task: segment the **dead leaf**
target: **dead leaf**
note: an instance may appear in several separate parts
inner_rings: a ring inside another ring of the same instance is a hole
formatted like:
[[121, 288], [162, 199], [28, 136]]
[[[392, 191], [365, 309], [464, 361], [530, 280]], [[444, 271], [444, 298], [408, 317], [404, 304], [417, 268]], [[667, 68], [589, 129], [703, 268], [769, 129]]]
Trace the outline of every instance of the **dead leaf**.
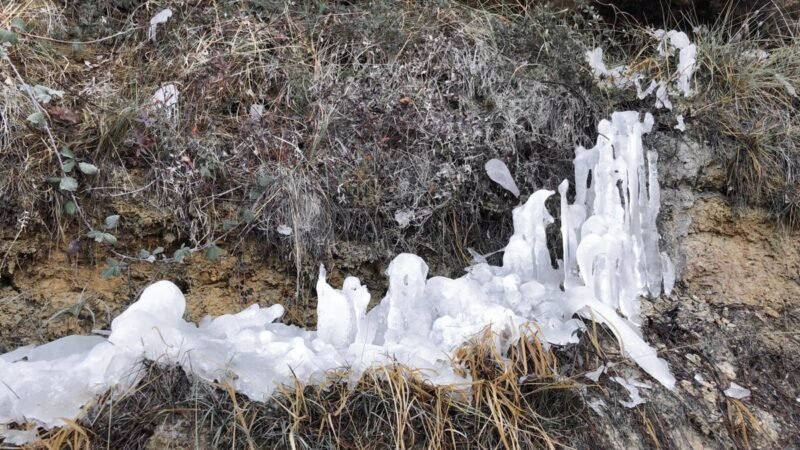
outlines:
[[59, 122], [69, 124], [77, 124], [80, 120], [80, 115], [76, 112], [66, 107], [60, 106], [50, 106], [48, 110], [49, 115]]

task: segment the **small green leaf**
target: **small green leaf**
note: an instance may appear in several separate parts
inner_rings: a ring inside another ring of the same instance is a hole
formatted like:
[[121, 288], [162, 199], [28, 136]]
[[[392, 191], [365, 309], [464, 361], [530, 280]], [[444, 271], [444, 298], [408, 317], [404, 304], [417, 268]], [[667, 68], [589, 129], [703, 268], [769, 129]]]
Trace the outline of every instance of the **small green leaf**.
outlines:
[[74, 169], [75, 165], [75, 160], [73, 159], [67, 159], [63, 162], [62, 166], [62, 170], [66, 173], [70, 172]]
[[15, 44], [18, 42], [18, 38], [17, 34], [9, 30], [4, 29], [0, 29], [0, 44], [4, 43]]
[[60, 178], [59, 188], [66, 191], [73, 192], [77, 190], [78, 184], [77, 180], [71, 177], [68, 176]]
[[229, 231], [235, 228], [239, 225], [239, 221], [235, 220], [227, 220], [223, 221], [223, 231]]
[[49, 177], [48, 176], [47, 181], [51, 183], [57, 184], [61, 182], [61, 178], [59, 177]]
[[69, 201], [64, 204], [64, 211], [67, 215], [74, 216], [77, 211], [77, 207], [73, 201]]
[[212, 173], [210, 169], [206, 166], [203, 166], [200, 170], [200, 174], [202, 178], [207, 179], [213, 178], [212, 177]]
[[71, 159], [75, 159], [75, 155], [74, 154], [70, 149], [69, 147], [63, 146], [61, 150], [61, 154], [65, 157]]
[[44, 116], [42, 112], [36, 112], [30, 114], [27, 118], [27, 120], [31, 123], [38, 126], [44, 123]]
[[222, 250], [218, 247], [215, 245], [213, 245], [207, 249], [205, 253], [206, 258], [210, 261], [215, 262], [219, 260], [222, 253]]
[[106, 267], [101, 273], [101, 277], [104, 279], [108, 279], [114, 277], [120, 276], [124, 267], [124, 264], [117, 260], [113, 258], [108, 258]]
[[153, 250], [151, 254], [154, 255], [158, 255], [164, 252], [164, 248], [160, 246]]
[[24, 31], [27, 29], [27, 25], [23, 19], [19, 18], [16, 18], [11, 21], [11, 28], [14, 28], [20, 31]]
[[118, 224], [120, 219], [120, 215], [111, 215], [107, 217], [106, 216], [104, 223], [104, 225], [107, 230], [116, 228]]
[[182, 244], [181, 248], [176, 250], [173, 254], [173, 257], [176, 261], [181, 262], [187, 257], [191, 255], [191, 250], [184, 245], [186, 244]]
[[94, 165], [89, 163], [81, 162], [79, 164], [79, 168], [82, 173], [89, 175], [93, 175], [97, 173], [98, 173], [98, 168]]
[[257, 181], [259, 187], [264, 188], [268, 185], [269, 181], [269, 179], [265, 174], [264, 176], [263, 174], [259, 176]]
[[117, 243], [117, 239], [114, 235], [96, 230], [91, 230], [86, 236], [94, 240], [99, 243], [105, 243], [113, 245]]
[[249, 223], [255, 220], [255, 215], [253, 211], [249, 209], [244, 209], [241, 214], [243, 222]]
[[28, 86], [28, 90], [36, 99], [38, 101], [43, 104], [47, 104], [54, 98], [52, 97], [62, 98], [64, 94], [64, 91], [55, 90], [43, 85], [36, 85], [32, 87]]

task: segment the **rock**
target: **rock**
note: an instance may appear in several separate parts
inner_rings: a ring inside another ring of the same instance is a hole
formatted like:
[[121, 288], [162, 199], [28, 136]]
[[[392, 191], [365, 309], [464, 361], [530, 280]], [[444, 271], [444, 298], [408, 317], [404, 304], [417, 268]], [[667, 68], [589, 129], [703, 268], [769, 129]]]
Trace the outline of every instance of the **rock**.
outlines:
[[800, 231], [782, 233], [763, 209], [747, 207], [735, 210], [721, 193], [726, 191], [725, 173], [708, 147], [683, 136], [656, 133], [648, 144], [659, 151], [661, 158], [659, 174], [662, 187], [662, 211], [660, 229], [668, 253], [673, 260], [678, 278], [689, 286], [691, 292], [715, 303], [758, 305], [773, 314], [784, 309], [787, 299], [800, 298]]
[[744, 304], [769, 307], [780, 312], [792, 301], [800, 297], [800, 230], [783, 234], [762, 209], [745, 208], [735, 213], [721, 195], [707, 195], [699, 198], [690, 210], [691, 224], [687, 235], [680, 244], [680, 250], [688, 262], [685, 267], [682, 276], [683, 281], [698, 295], [704, 296], [715, 303]]

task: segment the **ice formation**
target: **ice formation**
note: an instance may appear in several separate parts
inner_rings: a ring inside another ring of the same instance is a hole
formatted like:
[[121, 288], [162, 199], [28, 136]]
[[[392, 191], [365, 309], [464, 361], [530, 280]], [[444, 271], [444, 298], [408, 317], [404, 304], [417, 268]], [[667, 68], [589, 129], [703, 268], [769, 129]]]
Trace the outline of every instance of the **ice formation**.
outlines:
[[[554, 262], [548, 249], [546, 227], [554, 222], [545, 203], [555, 192], [538, 190], [513, 211], [514, 232], [505, 248], [501, 265], [495, 266], [478, 257], [461, 278], [428, 277], [428, 266], [418, 255], [400, 254], [388, 266], [389, 290], [381, 302], [369, 311], [370, 293], [355, 277], [346, 278], [340, 290], [328, 284], [324, 267], [320, 268], [318, 283], [318, 326], [316, 332], [277, 322], [285, 310], [279, 304], [268, 307], [253, 305], [239, 313], [206, 318], [197, 325], [183, 320], [186, 304], [180, 289], [166, 280], [147, 287], [138, 300], [112, 322], [109, 337], [71, 336], [37, 347], [24, 347], [0, 356], [0, 424], [33, 422], [48, 428], [80, 415], [84, 406], [109, 389], [123, 389], [135, 382], [143, 359], [179, 365], [198, 378], [231, 384], [239, 392], [259, 401], [268, 398], [278, 385], [295, 381], [313, 383], [321, 381], [330, 369], [349, 367], [355, 380], [368, 368], [397, 362], [419, 369], [422, 376], [434, 383], [455, 384], [469, 382], [453, 364], [452, 353], [489, 326], [499, 346], [508, 346], [525, 333], [536, 333], [549, 344], [575, 343], [586, 319], [604, 323], [615, 333], [625, 354], [662, 385], [672, 390], [676, 382], [664, 360], [640, 337], [639, 295], [656, 295], [670, 289], [675, 277], [668, 259], [658, 248], [659, 187], [657, 180], [657, 153], [643, 149], [642, 134], [650, 131], [654, 118], [634, 112], [621, 112], [600, 123], [595, 147], [575, 149], [575, 202], [569, 203], [567, 180], [559, 186], [563, 259]], [[523, 326], [533, 320], [537, 326]]]
[[724, 393], [727, 397], [735, 399], [743, 399], [748, 398], [751, 394], [750, 390], [741, 386], [734, 382], [731, 382], [729, 388], [724, 391]]
[[251, 123], [256, 124], [260, 121], [263, 115], [265, 110], [264, 105], [260, 104], [252, 104], [249, 108], [249, 116]]
[[604, 410], [607, 409], [607, 404], [601, 399], [596, 399], [589, 402], [587, 406], [594, 411], [597, 415], [602, 417], [606, 417], [607, 415]]
[[686, 131], [686, 128], [683, 115], [679, 114], [676, 117], [677, 124], [674, 127], [674, 128], [684, 132]]
[[276, 231], [280, 234], [284, 236], [290, 236], [293, 232], [293, 231], [291, 227], [285, 224], [281, 224], [276, 227]]
[[2, 426], [0, 426], [0, 439], [2, 439], [2, 443], [7, 445], [22, 446], [26, 444], [34, 443], [39, 437], [36, 429], [22, 430], [9, 429]]
[[585, 377], [590, 380], [594, 382], [598, 382], [600, 378], [601, 375], [606, 371], [608, 367], [604, 364], [601, 364], [598, 368], [592, 371], [590, 371], [584, 374]]
[[678, 63], [676, 72], [677, 78], [676, 84], [678, 89], [685, 97], [689, 97], [693, 95], [693, 91], [691, 87], [691, 79], [694, 73], [696, 66], [697, 49], [695, 44], [691, 43], [688, 37], [685, 33], [674, 30], [666, 31], [660, 29], [653, 32], [654, 37], [661, 40], [659, 47], [659, 54], [663, 56], [671, 53], [675, 50], [678, 50]]
[[158, 25], [165, 23], [173, 14], [170, 8], [162, 10], [152, 17], [150, 21], [150, 26], [148, 29], [148, 40], [155, 41], [156, 39], [156, 33]]
[[644, 99], [655, 92], [656, 101], [655, 108], [665, 108], [672, 111], [673, 105], [669, 95], [676, 93], [682, 94], [685, 98], [695, 95], [691, 85], [693, 76], [697, 66], [697, 48], [685, 33], [674, 30], [666, 31], [661, 29], [652, 31], [652, 35], [658, 42], [657, 49], [660, 57], [665, 58], [672, 55], [678, 50], [676, 71], [667, 79], [651, 79], [646, 88], [642, 87], [647, 77], [642, 73], [632, 69], [626, 65], [620, 65], [610, 69], [606, 65], [603, 58], [603, 49], [599, 47], [585, 53], [586, 60], [596, 78], [600, 79], [603, 84], [612, 86], [619, 89], [635, 86], [638, 99]]
[[159, 110], [162, 111], [166, 118], [171, 120], [175, 118], [177, 114], [178, 100], [179, 94], [177, 89], [174, 84], [166, 84], [157, 90], [151, 99], [151, 103]]
[[646, 402], [641, 396], [639, 389], [650, 389], [653, 387], [648, 384], [632, 378], [612, 377], [611, 379], [619, 384], [627, 390], [630, 396], [630, 400], [619, 400], [619, 403], [628, 408], [633, 408]]
[[485, 169], [490, 179], [491, 179], [516, 196], [516, 197], [520, 197], [520, 192], [506, 164], [498, 159], [490, 159], [485, 165]]

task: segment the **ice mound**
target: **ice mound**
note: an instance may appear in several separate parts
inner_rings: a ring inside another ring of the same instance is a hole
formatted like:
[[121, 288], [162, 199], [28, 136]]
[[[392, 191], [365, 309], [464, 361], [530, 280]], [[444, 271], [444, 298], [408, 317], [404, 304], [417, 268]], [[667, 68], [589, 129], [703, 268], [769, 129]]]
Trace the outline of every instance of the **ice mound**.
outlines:
[[[204, 319], [199, 325], [183, 320], [186, 302], [179, 288], [165, 280], [147, 287], [138, 300], [112, 322], [109, 338], [72, 336], [37, 347], [25, 347], [0, 356], [0, 424], [31, 421], [50, 428], [80, 415], [83, 407], [106, 390], [125, 388], [135, 382], [143, 359], [179, 365], [199, 378], [230, 384], [239, 392], [257, 400], [266, 400], [281, 383], [316, 383], [330, 370], [349, 366], [354, 379], [371, 367], [397, 362], [419, 369], [433, 383], [468, 383], [453, 366], [452, 352], [489, 326], [502, 349], [520, 338], [520, 333], [540, 333], [543, 340], [556, 345], [577, 342], [585, 318], [604, 323], [615, 333], [625, 354], [669, 390], [676, 383], [666, 364], [640, 335], [639, 295], [659, 295], [663, 287], [669, 291], [675, 277], [668, 259], [658, 248], [659, 187], [657, 180], [657, 153], [643, 149], [641, 136], [652, 128], [653, 116], [623, 111], [599, 123], [597, 144], [591, 149], [575, 149], [575, 202], [569, 204], [567, 180], [559, 186], [563, 260], [554, 263], [548, 250], [546, 227], [554, 222], [545, 204], [555, 191], [538, 190], [513, 211], [514, 232], [504, 250], [502, 264], [496, 267], [483, 260], [467, 268], [464, 276], [454, 279], [428, 276], [428, 266], [418, 255], [400, 254], [388, 265], [389, 291], [376, 307], [367, 312], [371, 293], [357, 278], [348, 277], [340, 290], [328, 284], [323, 266], [316, 287], [318, 295], [318, 326], [316, 332], [277, 322], [285, 310], [279, 305], [264, 307], [253, 305], [239, 313]], [[522, 327], [533, 320], [536, 327]]]

